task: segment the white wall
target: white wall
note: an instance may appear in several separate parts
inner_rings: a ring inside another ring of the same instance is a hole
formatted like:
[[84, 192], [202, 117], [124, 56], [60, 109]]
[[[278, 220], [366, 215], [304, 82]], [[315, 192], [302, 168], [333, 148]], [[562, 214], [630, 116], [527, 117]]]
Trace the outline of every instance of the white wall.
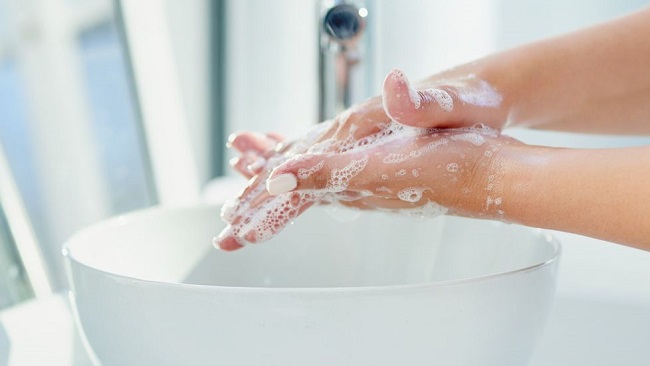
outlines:
[[199, 182], [206, 182], [210, 177], [211, 166], [210, 149], [211, 138], [210, 95], [210, 45], [209, 0], [164, 0], [169, 24], [171, 41], [174, 48], [174, 58], [177, 66], [182, 95], [197, 166]]
[[272, 1], [238, 0], [228, 2], [226, 8], [227, 27], [226, 36], [226, 134], [240, 130], [277, 131], [289, 137], [297, 137], [311, 125], [317, 122], [317, 69], [318, 65], [317, 52], [316, 4], [314, 0], [276, 0]]
[[386, 74], [393, 68], [400, 68], [413, 80], [420, 79], [445, 69], [482, 57], [494, 49], [495, 32], [496, 28], [493, 1], [489, 0], [440, 1], [420, 0], [410, 0], [398, 1], [376, 0], [376, 14], [370, 14], [377, 18], [373, 31], [376, 45], [375, 59], [377, 63], [377, 79], [379, 88]]

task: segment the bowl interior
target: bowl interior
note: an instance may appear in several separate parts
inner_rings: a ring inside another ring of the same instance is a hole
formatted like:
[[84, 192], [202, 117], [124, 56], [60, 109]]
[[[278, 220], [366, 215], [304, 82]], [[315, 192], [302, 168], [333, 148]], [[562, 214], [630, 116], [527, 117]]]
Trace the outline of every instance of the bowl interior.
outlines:
[[152, 209], [113, 219], [87, 228], [68, 241], [65, 251], [71, 261], [112, 274], [139, 279], [171, 283], [247, 287], [346, 287], [402, 285], [477, 279], [487, 276], [515, 272], [547, 263], [559, 255], [559, 246], [547, 234], [528, 228], [488, 221], [449, 217], [421, 220], [380, 213], [364, 213], [354, 220], [342, 221], [335, 219], [322, 208], [312, 208], [271, 241], [260, 245], [253, 245], [231, 253], [215, 250], [210, 241], [222, 228], [218, 207], [195, 207], [179, 209]]

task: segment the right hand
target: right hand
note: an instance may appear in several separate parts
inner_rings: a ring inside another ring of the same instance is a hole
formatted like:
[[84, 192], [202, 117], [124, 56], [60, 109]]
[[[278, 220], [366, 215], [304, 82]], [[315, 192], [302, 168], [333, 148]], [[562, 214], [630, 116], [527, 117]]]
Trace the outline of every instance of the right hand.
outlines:
[[[294, 194], [286, 197], [271, 197], [264, 188], [272, 169], [290, 159], [295, 163], [298, 156], [307, 153], [345, 157], [354, 154], [352, 150], [364, 144], [368, 137], [381, 133], [386, 124], [392, 119], [405, 125], [420, 127], [460, 127], [481, 122], [473, 118], [492, 116], [490, 126], [501, 127], [494, 116], [499, 109], [501, 98], [490, 85], [472, 75], [453, 77], [454, 70], [440, 75], [443, 80], [434, 77], [420, 84], [420, 89], [414, 89], [401, 71], [394, 70], [385, 78], [383, 98], [375, 97], [346, 111], [332, 121], [322, 124], [313, 132], [301, 140], [287, 144], [280, 143], [281, 137], [275, 134], [261, 135], [248, 132], [237, 134], [231, 137], [230, 144], [243, 155], [231, 162], [236, 170], [252, 180], [234, 204], [226, 205], [222, 217], [230, 224], [214, 242], [223, 249], [232, 250], [240, 248], [244, 242], [255, 242], [265, 240], [310, 206], [319, 201], [321, 197], [310, 197], [305, 201]], [[413, 207], [412, 201], [407, 205], [396, 197], [398, 191], [392, 192], [391, 203], [384, 197], [377, 201], [377, 192], [370, 197], [361, 197], [362, 193], [346, 189], [337, 193], [335, 198], [330, 194], [327, 200], [338, 200], [347, 205], [362, 208], [386, 208], [395, 209]], [[269, 226], [264, 235], [255, 235], [250, 229], [250, 221], [263, 220], [264, 213], [251, 214], [266, 204], [275, 207], [289, 205], [289, 215], [283, 216], [282, 223]], [[420, 143], [428, 138], [439, 138], [439, 134], [426, 137], [422, 136]], [[419, 142], [409, 141], [400, 141], [415, 146]], [[296, 167], [296, 176], [300, 175], [298, 170], [312, 167]], [[425, 165], [421, 169], [429, 171], [430, 167]], [[377, 156], [387, 152], [377, 150]], [[377, 172], [377, 166], [368, 170]], [[422, 179], [429, 176], [423, 173]]]

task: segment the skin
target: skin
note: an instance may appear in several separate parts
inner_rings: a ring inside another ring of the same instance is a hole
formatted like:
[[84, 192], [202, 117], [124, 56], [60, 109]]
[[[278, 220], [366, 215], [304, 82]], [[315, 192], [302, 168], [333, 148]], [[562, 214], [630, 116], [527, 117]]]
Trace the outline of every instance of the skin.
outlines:
[[[650, 63], [650, 38], [641, 35], [650, 34], [650, 8], [622, 18], [577, 32], [512, 49], [435, 75], [412, 85], [398, 69], [386, 76], [382, 95], [352, 108], [333, 120], [319, 136], [300, 150], [276, 145], [283, 139], [276, 135], [260, 135], [247, 132], [234, 135], [230, 144], [243, 155], [233, 163], [236, 170], [251, 178], [250, 185], [239, 198], [260, 204], [237, 208], [227, 220], [231, 228], [237, 226], [245, 214], [258, 210], [268, 200], [291, 199], [290, 193], [274, 197], [258, 187], [283, 174], [298, 176], [299, 171], [322, 161], [324, 167], [306, 179], [298, 179], [294, 192], [325, 189], [333, 171], [367, 155], [369, 160], [363, 171], [351, 179], [346, 192], [337, 192], [335, 199], [359, 196], [359, 192], [372, 192], [371, 196], [341, 202], [346, 205], [364, 209], [399, 209], [435, 202], [449, 208], [451, 214], [503, 220], [533, 226], [582, 234], [650, 251], [650, 203], [650, 151], [650, 147], [610, 149], [568, 149], [526, 145], [501, 134], [481, 134], [487, 142], [479, 146], [460, 140], [451, 140], [442, 149], [404, 162], [400, 169], [421, 169], [420, 175], [385, 181], [380, 177], [396, 167], [380, 162], [388, 154], [402, 151], [407, 154], [421, 144], [443, 138], [442, 133], [467, 133], [455, 128], [471, 126], [479, 122], [498, 130], [511, 126], [593, 133], [650, 134], [650, 73], [644, 71]], [[324, 141], [360, 140], [379, 131], [381, 124], [391, 119], [405, 125], [424, 128], [445, 128], [424, 136], [377, 144], [365, 150], [311, 152], [309, 147]], [[236, 250], [244, 241], [260, 241], [247, 233], [234, 234], [226, 229], [215, 243], [225, 250]], [[422, 200], [414, 203], [400, 200], [395, 195], [406, 187], [425, 187]], [[452, 98], [454, 107], [451, 111], [433, 98], [433, 89]], [[440, 168], [462, 160], [466, 168], [453, 174]], [[271, 157], [281, 157], [279, 165], [267, 164]], [[379, 187], [388, 187], [391, 192], [377, 192]], [[311, 204], [296, 210], [296, 216], [308, 208]], [[250, 165], [262, 158], [265, 164]], [[484, 155], [487, 150], [493, 151], [489, 158]], [[467, 99], [473, 93], [481, 98]], [[498, 208], [492, 200], [500, 198]], [[486, 193], [489, 182], [495, 183]]]

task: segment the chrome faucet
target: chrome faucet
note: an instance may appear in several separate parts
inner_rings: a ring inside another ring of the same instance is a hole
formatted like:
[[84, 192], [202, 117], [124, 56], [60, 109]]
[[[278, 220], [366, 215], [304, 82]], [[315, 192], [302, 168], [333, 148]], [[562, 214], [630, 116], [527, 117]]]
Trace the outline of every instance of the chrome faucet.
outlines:
[[319, 35], [320, 48], [319, 63], [319, 115], [320, 121], [332, 118], [345, 109], [369, 97], [372, 91], [371, 79], [372, 65], [369, 53], [371, 40], [367, 33], [367, 25], [369, 13], [369, 1], [355, 0], [322, 0], [320, 4]]

